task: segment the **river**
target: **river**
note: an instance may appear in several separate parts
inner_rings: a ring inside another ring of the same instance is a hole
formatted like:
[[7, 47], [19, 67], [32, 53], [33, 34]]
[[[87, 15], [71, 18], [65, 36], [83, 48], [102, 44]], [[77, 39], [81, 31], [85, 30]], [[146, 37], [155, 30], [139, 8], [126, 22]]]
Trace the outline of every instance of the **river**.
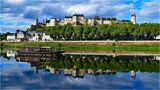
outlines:
[[160, 61], [160, 55], [115, 55], [93, 55], [71, 54], [67, 54], [50, 57], [19, 57], [15, 55], [15, 52], [5, 53], [6, 52], [2, 53], [1, 52], [0, 63], [1, 74], [0, 72], [1, 80], [1, 89], [158, 89], [160, 88], [159, 83], [160, 85], [160, 71], [159, 67]]

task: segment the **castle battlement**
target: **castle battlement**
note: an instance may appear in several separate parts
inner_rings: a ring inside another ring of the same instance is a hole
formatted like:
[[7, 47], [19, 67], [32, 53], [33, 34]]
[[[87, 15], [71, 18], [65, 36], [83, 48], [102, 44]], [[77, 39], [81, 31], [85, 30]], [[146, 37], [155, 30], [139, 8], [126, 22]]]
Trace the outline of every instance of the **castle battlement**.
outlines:
[[112, 25], [110, 24], [123, 23], [131, 23], [136, 24], [136, 15], [135, 13], [131, 15], [131, 20], [118, 20], [115, 18], [100, 18], [97, 16], [96, 16], [93, 18], [84, 18], [86, 17], [82, 14], [74, 14], [71, 16], [65, 16], [64, 20], [62, 20], [58, 18], [52, 18], [48, 20], [47, 19], [45, 23], [41, 23], [37, 21], [39, 20], [37, 18], [35, 24], [36, 27], [42, 25], [44, 25], [48, 27], [51, 26], [61, 25], [72, 24], [73, 26], [80, 25], [89, 25], [91, 26], [96, 25], [107, 24]]

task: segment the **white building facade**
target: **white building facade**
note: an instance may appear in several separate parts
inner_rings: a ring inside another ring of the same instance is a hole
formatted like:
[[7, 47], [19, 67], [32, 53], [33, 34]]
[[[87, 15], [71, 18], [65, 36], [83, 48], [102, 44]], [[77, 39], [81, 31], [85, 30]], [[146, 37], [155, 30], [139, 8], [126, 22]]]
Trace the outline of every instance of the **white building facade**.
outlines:
[[51, 35], [46, 35], [44, 32], [42, 35], [42, 41], [53, 41], [53, 39], [49, 36]]
[[17, 37], [16, 40], [17, 42], [21, 42], [23, 39], [24, 41], [26, 37], [25, 36], [24, 32], [21, 31], [17, 33]]
[[160, 40], [160, 35], [159, 35], [155, 37], [155, 39]]
[[46, 26], [56, 26], [58, 23], [58, 19], [54, 18], [51, 19], [46, 22]]
[[96, 20], [96, 23], [101, 25], [102, 23], [103, 25], [103, 22], [101, 18], [100, 20]]
[[15, 34], [12, 34], [7, 36], [7, 41], [12, 42], [16, 41], [16, 37]]
[[112, 21], [110, 20], [103, 20], [103, 24], [112, 24]]
[[87, 25], [89, 25], [93, 26], [95, 24], [95, 20], [93, 19], [88, 19], [87, 21]]
[[70, 23], [71, 25], [72, 23], [72, 17], [68, 17], [66, 16], [64, 20], [64, 23], [65, 25]]
[[38, 33], [36, 33], [28, 39], [30, 40], [28, 41], [39, 41], [39, 37]]

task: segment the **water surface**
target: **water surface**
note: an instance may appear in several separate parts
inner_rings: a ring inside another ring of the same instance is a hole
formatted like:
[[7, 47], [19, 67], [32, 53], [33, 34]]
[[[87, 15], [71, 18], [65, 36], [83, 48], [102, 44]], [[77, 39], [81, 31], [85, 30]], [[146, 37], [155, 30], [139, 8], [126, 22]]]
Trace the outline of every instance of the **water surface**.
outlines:
[[159, 77], [160, 73], [159, 66], [160, 61], [159, 60], [159, 56], [123, 56], [101, 55], [62, 55], [54, 57], [15, 57], [11, 55], [9, 57], [5, 54], [7, 53], [2, 53], [0, 59], [1, 71], [0, 76], [1, 74], [1, 88], [4, 89], [54, 89], [58, 88], [65, 89], [75, 88], [96, 89], [126, 89], [124, 88], [133, 89], [159, 89], [159, 82], [160, 84]]

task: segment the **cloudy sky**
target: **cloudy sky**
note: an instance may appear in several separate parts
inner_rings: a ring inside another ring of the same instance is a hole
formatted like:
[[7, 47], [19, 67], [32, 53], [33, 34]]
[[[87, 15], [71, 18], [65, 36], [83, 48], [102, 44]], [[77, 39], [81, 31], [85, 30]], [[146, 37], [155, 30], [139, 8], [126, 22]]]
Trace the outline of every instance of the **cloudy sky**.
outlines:
[[0, 32], [15, 32], [17, 28], [18, 29], [26, 30], [30, 24], [33, 24], [36, 18], [40, 18], [41, 20], [42, 21], [47, 18], [57, 17], [63, 19], [65, 15], [71, 15], [76, 13], [79, 14], [84, 14], [87, 18], [95, 16], [106, 17], [116, 17], [121, 20], [126, 19], [130, 19], [130, 15], [135, 12], [137, 16], [137, 22], [139, 23], [143, 23], [148, 22], [155, 23], [160, 22], [160, 0], [0, 0], [0, 13], [1, 11], [0, 18]]

